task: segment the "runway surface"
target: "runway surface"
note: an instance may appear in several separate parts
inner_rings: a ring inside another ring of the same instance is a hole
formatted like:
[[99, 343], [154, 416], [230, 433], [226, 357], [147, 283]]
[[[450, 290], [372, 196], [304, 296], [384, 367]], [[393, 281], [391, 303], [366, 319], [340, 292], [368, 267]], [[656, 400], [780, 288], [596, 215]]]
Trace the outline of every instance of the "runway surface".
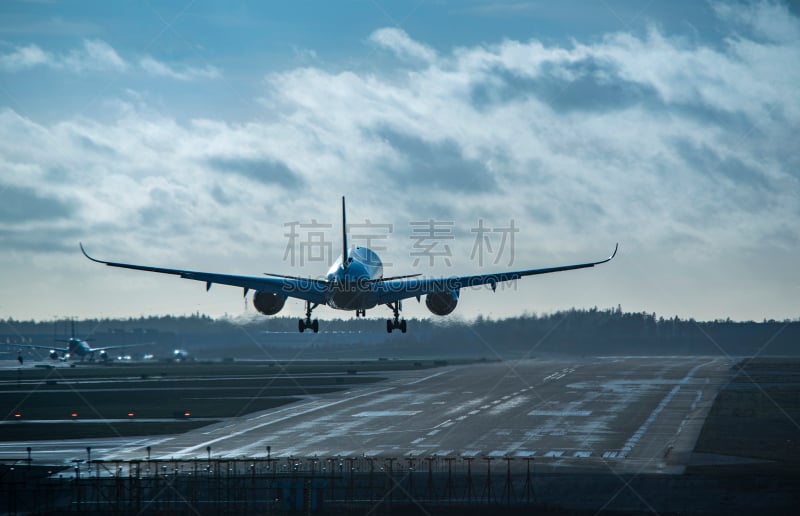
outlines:
[[[617, 472], [682, 473], [714, 397], [729, 373], [730, 361], [719, 357], [595, 357], [583, 359], [545, 359], [478, 364], [389, 373], [387, 381], [332, 394], [307, 396], [305, 400], [287, 406], [232, 419], [175, 436], [29, 443], [37, 462], [61, 463], [87, 458], [86, 447], [92, 447], [92, 457], [113, 460], [143, 459], [149, 445], [153, 458], [174, 459], [205, 458], [209, 446], [213, 457], [264, 457], [270, 445], [272, 457], [329, 457], [334, 456], [417, 457], [438, 456], [535, 458], [537, 465], [547, 468], [613, 469]], [[25, 443], [1, 443], [0, 459], [24, 458]]]

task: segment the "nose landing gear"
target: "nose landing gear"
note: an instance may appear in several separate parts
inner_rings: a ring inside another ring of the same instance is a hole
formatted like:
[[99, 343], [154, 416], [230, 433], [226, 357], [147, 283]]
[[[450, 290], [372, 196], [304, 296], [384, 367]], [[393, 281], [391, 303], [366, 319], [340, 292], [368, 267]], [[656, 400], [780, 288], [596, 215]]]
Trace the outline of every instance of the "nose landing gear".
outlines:
[[386, 324], [387, 332], [391, 334], [394, 329], [399, 329], [402, 333], [406, 333], [407, 330], [406, 321], [405, 319], [399, 319], [399, 313], [401, 309], [400, 301], [396, 301], [396, 302], [386, 305], [393, 310], [394, 318], [393, 320], [387, 319]]

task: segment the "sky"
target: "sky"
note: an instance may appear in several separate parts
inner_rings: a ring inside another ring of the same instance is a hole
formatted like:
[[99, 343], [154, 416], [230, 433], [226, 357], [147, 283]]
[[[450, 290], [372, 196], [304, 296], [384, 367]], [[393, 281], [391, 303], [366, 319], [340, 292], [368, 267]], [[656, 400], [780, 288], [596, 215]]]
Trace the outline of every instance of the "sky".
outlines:
[[[252, 317], [255, 311], [237, 288], [206, 285], [173, 277], [104, 267], [82, 257], [77, 242], [100, 259], [186, 269], [258, 276], [265, 272], [320, 277], [341, 251], [340, 198], [346, 195], [352, 244], [372, 246], [385, 262], [385, 275], [448, 276], [554, 266], [604, 259], [619, 241], [618, 257], [601, 267], [528, 278], [491, 290], [463, 291], [453, 318], [504, 317], [594, 306], [698, 319], [776, 320], [800, 318], [800, 50], [800, 7], [780, 2], [500, 1], [465, 0], [312, 2], [202, 1], [12, 1], [0, 2], [0, 318], [49, 320], [58, 317], [130, 317], [201, 312], [216, 317]], [[404, 303], [405, 317], [435, 317], [413, 299]], [[302, 316], [304, 303], [290, 300], [280, 315]], [[314, 312], [321, 319], [353, 315], [322, 307]], [[380, 306], [366, 315], [387, 318], [392, 312]]]

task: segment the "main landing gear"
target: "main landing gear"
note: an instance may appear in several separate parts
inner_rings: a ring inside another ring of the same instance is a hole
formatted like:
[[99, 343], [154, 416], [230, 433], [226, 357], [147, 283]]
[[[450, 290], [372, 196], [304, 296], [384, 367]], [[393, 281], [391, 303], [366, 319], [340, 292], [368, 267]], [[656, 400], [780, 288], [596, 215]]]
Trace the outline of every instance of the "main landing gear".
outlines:
[[391, 334], [394, 329], [399, 329], [402, 333], [406, 333], [407, 328], [405, 319], [399, 319], [399, 313], [401, 308], [400, 301], [396, 301], [396, 302], [386, 305], [393, 310], [394, 318], [393, 320], [386, 320], [387, 332]]
[[300, 319], [299, 321], [298, 328], [300, 333], [302, 333], [307, 329], [311, 329], [314, 333], [318, 333], [319, 328], [319, 324], [317, 318], [312, 321], [311, 316], [313, 309], [319, 305], [317, 304], [311, 305], [310, 301], [306, 301], [306, 320]]

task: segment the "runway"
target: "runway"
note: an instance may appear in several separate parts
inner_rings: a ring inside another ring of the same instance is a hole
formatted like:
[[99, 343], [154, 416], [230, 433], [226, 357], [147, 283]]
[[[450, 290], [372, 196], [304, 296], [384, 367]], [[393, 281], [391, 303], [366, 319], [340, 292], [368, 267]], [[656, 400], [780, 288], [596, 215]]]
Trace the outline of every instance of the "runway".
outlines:
[[[617, 472], [682, 473], [706, 415], [722, 383], [726, 380], [731, 362], [721, 357], [595, 357], [582, 359], [543, 359], [486, 363], [390, 373], [387, 381], [336, 393], [310, 396], [293, 404], [232, 419], [175, 436], [140, 438], [33, 442], [35, 461], [67, 462], [87, 457], [86, 446], [92, 447], [92, 459], [122, 460], [146, 458], [148, 445], [153, 458], [172, 459], [206, 458], [209, 446], [213, 457], [264, 457], [270, 445], [272, 457], [426, 457], [435, 456], [535, 458], [539, 468], [613, 469]], [[24, 456], [25, 443], [0, 444], [0, 460]]]

